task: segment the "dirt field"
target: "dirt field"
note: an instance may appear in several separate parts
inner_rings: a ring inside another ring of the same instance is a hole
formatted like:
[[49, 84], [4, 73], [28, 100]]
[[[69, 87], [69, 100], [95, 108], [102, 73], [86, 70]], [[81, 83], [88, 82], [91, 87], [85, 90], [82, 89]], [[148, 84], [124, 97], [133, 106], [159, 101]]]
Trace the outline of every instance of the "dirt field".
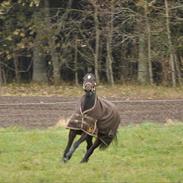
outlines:
[[[46, 128], [55, 125], [60, 120], [64, 121], [68, 119], [73, 112], [78, 101], [78, 98], [70, 97], [69, 98], [63, 97], [0, 97], [0, 127], [6, 127], [10, 126], [19, 125], [28, 128]], [[177, 100], [125, 100], [118, 98], [110, 98], [108, 99], [115, 103], [119, 110], [121, 117], [121, 124], [124, 125], [131, 123], [139, 123], [145, 121], [163, 122], [179, 121], [183, 121], [183, 99]]]

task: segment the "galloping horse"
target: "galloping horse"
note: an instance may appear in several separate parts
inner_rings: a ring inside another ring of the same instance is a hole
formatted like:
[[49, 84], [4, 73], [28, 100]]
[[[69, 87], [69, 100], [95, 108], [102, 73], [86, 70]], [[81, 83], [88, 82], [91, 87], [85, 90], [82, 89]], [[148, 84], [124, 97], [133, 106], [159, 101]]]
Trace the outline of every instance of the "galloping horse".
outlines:
[[[87, 141], [87, 149], [86, 153], [81, 161], [81, 163], [88, 161], [91, 155], [97, 147], [101, 148], [105, 148], [111, 143], [113, 139], [115, 139], [120, 122], [120, 117], [114, 105], [110, 102], [100, 98], [96, 94], [96, 80], [94, 74], [89, 73], [84, 76], [83, 81], [83, 87], [85, 94], [81, 97], [78, 108], [71, 118], [68, 123], [67, 128], [70, 129], [68, 138], [68, 142], [63, 155], [63, 161], [66, 162], [72, 157], [72, 155], [82, 142]], [[73, 142], [77, 134], [82, 135], [77, 141], [73, 143]], [[94, 144], [92, 141], [92, 137], [96, 137]]]

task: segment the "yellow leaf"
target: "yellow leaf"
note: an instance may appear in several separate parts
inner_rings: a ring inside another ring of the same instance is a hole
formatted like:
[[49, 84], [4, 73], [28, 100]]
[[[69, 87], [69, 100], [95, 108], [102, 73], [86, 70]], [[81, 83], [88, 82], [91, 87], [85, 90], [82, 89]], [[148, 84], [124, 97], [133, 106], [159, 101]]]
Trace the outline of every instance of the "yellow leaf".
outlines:
[[40, 0], [35, 0], [35, 6], [38, 7], [40, 3]]
[[21, 37], [25, 37], [25, 35], [23, 32], [21, 33], [20, 34]]
[[23, 48], [21, 49], [25, 48], [25, 45], [22, 43], [18, 43], [17, 46], [19, 48]]
[[10, 2], [9, 1], [5, 1], [1, 4], [8, 5], [10, 5]]
[[1, 3], [1, 7], [6, 8], [8, 6], [10, 6], [10, 2], [9, 1], [5, 1]]
[[144, 7], [145, 3], [144, 0], [138, 0], [137, 2], [137, 6], [139, 6]]
[[4, 13], [4, 11], [2, 10], [0, 10], [0, 15], [3, 15]]
[[11, 55], [7, 55], [7, 58], [8, 60], [12, 58], [12, 56]]
[[11, 41], [13, 39], [11, 38], [13, 37], [9, 36], [5, 39]]
[[18, 35], [20, 31], [21, 30], [17, 29], [13, 32], [14, 35]]
[[33, 7], [34, 3], [35, 2], [31, 2], [29, 6], [32, 7]]

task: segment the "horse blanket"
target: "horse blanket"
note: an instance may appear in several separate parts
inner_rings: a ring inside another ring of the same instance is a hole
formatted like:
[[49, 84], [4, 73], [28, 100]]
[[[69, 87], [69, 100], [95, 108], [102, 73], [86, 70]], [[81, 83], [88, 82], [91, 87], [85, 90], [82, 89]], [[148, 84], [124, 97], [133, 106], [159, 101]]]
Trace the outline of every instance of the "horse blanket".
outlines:
[[81, 130], [88, 134], [99, 138], [104, 144], [108, 145], [107, 138], [109, 138], [113, 139], [115, 136], [117, 132], [118, 127], [120, 123], [120, 117], [115, 105], [108, 101], [104, 99], [97, 97], [95, 99], [95, 103], [93, 107], [85, 111], [82, 111], [82, 106], [84, 102], [84, 96], [83, 96], [80, 101], [78, 106], [79, 106], [71, 117], [71, 118], [68, 122], [67, 128], [71, 129], [80, 130]]

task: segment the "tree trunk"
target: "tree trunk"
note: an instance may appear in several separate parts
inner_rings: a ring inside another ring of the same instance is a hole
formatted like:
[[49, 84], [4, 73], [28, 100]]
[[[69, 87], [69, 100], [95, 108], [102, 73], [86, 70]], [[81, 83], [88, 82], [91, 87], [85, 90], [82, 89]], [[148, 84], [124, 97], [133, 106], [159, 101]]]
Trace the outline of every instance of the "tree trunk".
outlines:
[[53, 75], [54, 83], [57, 84], [60, 82], [60, 65], [59, 58], [58, 54], [57, 54], [55, 49], [53, 48], [52, 47], [51, 55], [53, 67]]
[[[52, 49], [51, 47], [52, 53], [51, 51], [52, 55], [51, 53], [52, 56], [53, 70], [54, 83], [57, 83], [55, 84], [59, 83], [61, 78], [60, 77], [61, 64], [59, 58], [59, 54], [56, 52], [55, 47], [55, 42], [53, 39], [52, 42], [53, 40], [52, 45]], [[66, 11], [62, 17], [62, 22], [60, 22], [60, 24], [57, 29], [55, 35], [52, 36], [55, 37], [58, 33], [59, 35], [59, 31], [64, 28], [64, 22], [67, 21], [68, 14], [70, 9], [72, 5], [73, 0], [68, 0]]]
[[148, 65], [149, 75], [149, 79], [151, 86], [153, 83], [153, 75], [152, 68], [151, 53], [151, 31], [149, 22], [148, 13], [148, 4], [147, 0], [145, 0], [145, 15], [146, 27], [147, 33], [146, 31], [147, 35], [147, 40], [148, 50], [147, 54], [148, 53], [147, 61], [148, 59]]
[[[40, 82], [46, 82], [48, 81], [47, 72], [46, 59], [45, 61], [43, 50], [42, 52], [41, 45], [39, 44], [41, 41], [42, 31], [38, 26], [36, 31], [37, 35], [35, 41], [35, 46], [33, 50], [33, 81]], [[42, 11], [44, 16], [47, 17], [48, 13], [48, 0], [44, 0], [44, 3]], [[40, 15], [37, 16], [35, 12], [35, 22], [37, 22], [37, 20], [36, 20]]]
[[138, 82], [142, 84], [146, 84], [147, 82], [148, 71], [147, 60], [145, 54], [145, 37], [144, 33], [141, 33], [139, 36], [139, 51], [138, 66]]
[[113, 85], [114, 85], [113, 73], [112, 66], [113, 60], [111, 50], [110, 40], [109, 36], [111, 35], [108, 35], [107, 41], [106, 45], [107, 43], [107, 56], [106, 60], [107, 58], [106, 67], [107, 77], [110, 84]]
[[0, 81], [1, 79], [0, 83], [3, 84], [3, 83], [6, 84], [7, 82], [7, 80], [4, 68], [0, 63]]
[[3, 75], [1, 63], [0, 64], [0, 87], [3, 83]]
[[[55, 45], [56, 33], [57, 35], [58, 31], [51, 30], [54, 29], [50, 27], [52, 27], [51, 21], [50, 23], [50, 19], [49, 18], [46, 22], [48, 23], [48, 30], [49, 28], [51, 29], [50, 34], [48, 41], [49, 41], [49, 49], [50, 51], [53, 69], [53, 82], [54, 84], [58, 84], [60, 81], [60, 68], [59, 57], [55, 47], [56, 47]], [[44, 8], [45, 6], [44, 14], [48, 17], [50, 17], [50, 13], [49, 8], [50, 7], [49, 2], [48, 0], [44, 0]]]
[[19, 61], [17, 55], [17, 53], [14, 53], [14, 60], [15, 74], [15, 78], [17, 83], [20, 83], [20, 78], [19, 65]]
[[75, 43], [74, 54], [74, 58], [75, 72], [75, 84], [78, 85], [79, 84], [78, 77], [78, 41], [76, 37]]
[[96, 36], [95, 40], [96, 38], [95, 45], [95, 53], [94, 57], [95, 63], [94, 61], [95, 72], [96, 80], [98, 84], [100, 82], [99, 73], [99, 52], [100, 36], [99, 22], [98, 17], [98, 6], [99, 5], [95, 4], [94, 11], [95, 11], [94, 15], [95, 23], [95, 30]]
[[65, 23], [67, 20], [68, 14], [73, 2], [73, 0], [68, 0], [66, 9], [64, 13], [60, 18], [57, 23], [56, 30], [54, 31], [54, 35], [52, 36], [51, 45], [51, 49], [50, 47], [52, 60], [53, 68], [53, 73], [54, 83], [57, 84], [60, 82], [61, 78], [60, 72], [61, 68], [62, 65], [60, 60], [59, 57], [59, 53], [56, 52], [55, 47], [55, 40], [53, 38], [57, 35], [59, 34], [60, 30], [64, 29], [65, 27]]
[[177, 80], [180, 86], [181, 84], [182, 86], [182, 80], [181, 76], [180, 65], [176, 54], [174, 55], [175, 57], [174, 58], [176, 71], [177, 75]]
[[170, 62], [172, 82], [172, 86], [175, 87], [176, 87], [176, 78], [175, 69], [174, 54], [173, 46], [171, 38], [170, 24], [169, 13], [168, 0], [164, 0], [165, 5], [166, 21], [166, 26], [167, 32], [168, 42], [170, 57], [169, 62]]
[[40, 48], [38, 47], [36, 47], [33, 52], [33, 63], [34, 61], [33, 66], [33, 81], [40, 82], [46, 82], [48, 81], [47, 74], [47, 69], [45, 60], [43, 56], [42, 54], [41, 56], [41, 52], [42, 52]]
[[52, 63], [51, 61], [53, 68], [53, 81], [54, 79], [53, 83], [55, 84], [59, 84], [60, 80], [60, 68], [59, 55], [56, 50], [55, 41], [55, 35], [54, 35], [50, 37], [49, 41], [49, 45], [51, 56]]
[[114, 85], [113, 71], [112, 66], [113, 61], [112, 50], [112, 46], [113, 30], [113, 17], [114, 5], [112, 0], [111, 5], [111, 10], [110, 14], [111, 13], [109, 22], [107, 24], [107, 44], [106, 42], [107, 46], [106, 44], [107, 48], [107, 60], [106, 64], [107, 63], [106, 67], [107, 77], [108, 80], [111, 85]]
[[1, 87], [3, 83], [2, 71], [1, 62], [0, 65], [0, 97], [2, 94]]
[[176, 62], [178, 66], [179, 70], [179, 75], [178, 73], [179, 77], [178, 75], [179, 79], [179, 84], [182, 85], [183, 85], [183, 56], [182, 58], [181, 54], [177, 53], [176, 60], [177, 58], [177, 62]]

